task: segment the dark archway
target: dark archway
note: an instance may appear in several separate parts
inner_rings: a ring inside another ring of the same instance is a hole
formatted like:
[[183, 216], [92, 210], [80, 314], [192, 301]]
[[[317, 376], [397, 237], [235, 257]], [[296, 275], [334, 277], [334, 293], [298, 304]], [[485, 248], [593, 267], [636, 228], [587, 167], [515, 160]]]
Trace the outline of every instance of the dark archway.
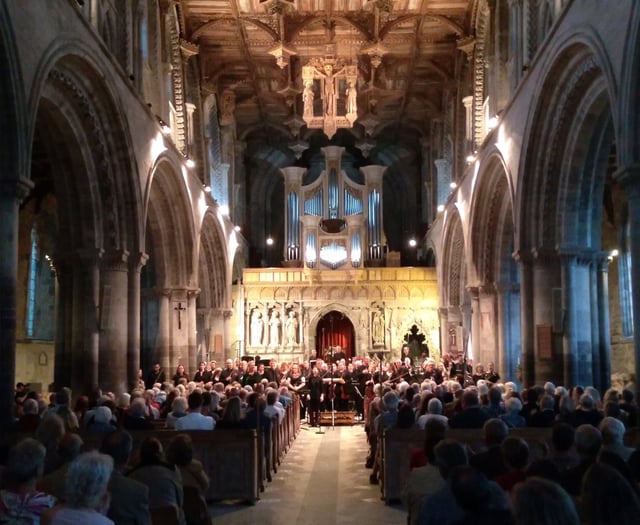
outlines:
[[[353, 357], [355, 344], [355, 330], [351, 321], [343, 313], [333, 310], [326, 314], [319, 320], [316, 330], [316, 349], [317, 355], [328, 361], [332, 360], [331, 353], [331, 347], [335, 348], [340, 346], [347, 361]], [[334, 355], [334, 360], [338, 356]]]

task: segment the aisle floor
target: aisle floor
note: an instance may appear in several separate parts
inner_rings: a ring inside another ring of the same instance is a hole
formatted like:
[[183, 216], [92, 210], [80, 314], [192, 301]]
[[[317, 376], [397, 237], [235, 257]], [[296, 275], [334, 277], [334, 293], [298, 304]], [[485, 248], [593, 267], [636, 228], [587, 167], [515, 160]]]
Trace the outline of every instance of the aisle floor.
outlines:
[[303, 426], [271, 482], [267, 483], [259, 501], [254, 505], [215, 505], [210, 508], [215, 523], [222, 523], [226, 525], [271, 524], [305, 525], [354, 524], [379, 525], [400, 525], [406, 523], [406, 513], [402, 507], [385, 505], [381, 499], [379, 487], [369, 483], [370, 470], [364, 468], [367, 446], [363, 425], [323, 427], [323, 433], [318, 433], [318, 429]]

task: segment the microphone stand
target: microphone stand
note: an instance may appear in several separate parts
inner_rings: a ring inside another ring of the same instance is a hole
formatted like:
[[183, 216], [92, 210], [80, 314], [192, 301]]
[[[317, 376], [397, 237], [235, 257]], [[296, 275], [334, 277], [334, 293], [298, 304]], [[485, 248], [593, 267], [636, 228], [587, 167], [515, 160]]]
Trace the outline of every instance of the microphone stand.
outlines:
[[[319, 412], [318, 421], [318, 429], [315, 434], [324, 434], [324, 432], [322, 428], [322, 424], [321, 419], [322, 419], [321, 412]], [[325, 341], [325, 329], [326, 328], [322, 327], [322, 334], [321, 345], [324, 345]]]
[[331, 423], [332, 429], [335, 429], [335, 399], [336, 393], [334, 381], [334, 357], [333, 336], [333, 314], [330, 314], [329, 318], [330, 328], [330, 343], [331, 366], [331, 380], [330, 387], [332, 395], [331, 398]]

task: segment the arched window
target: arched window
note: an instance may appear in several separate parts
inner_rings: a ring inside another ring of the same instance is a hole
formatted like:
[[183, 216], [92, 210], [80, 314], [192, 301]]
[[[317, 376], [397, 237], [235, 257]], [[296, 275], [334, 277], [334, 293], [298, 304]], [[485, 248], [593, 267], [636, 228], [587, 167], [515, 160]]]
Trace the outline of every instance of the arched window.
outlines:
[[31, 250], [29, 262], [27, 290], [27, 299], [25, 323], [25, 333], [27, 338], [45, 341], [53, 341], [54, 337], [55, 307], [55, 275], [53, 262], [50, 256], [41, 250], [38, 233], [35, 227], [31, 232]]
[[36, 300], [36, 287], [38, 268], [38, 258], [37, 233], [34, 227], [31, 232], [31, 249], [29, 265], [27, 300], [26, 331], [26, 335], [29, 339], [34, 337], [35, 312]]

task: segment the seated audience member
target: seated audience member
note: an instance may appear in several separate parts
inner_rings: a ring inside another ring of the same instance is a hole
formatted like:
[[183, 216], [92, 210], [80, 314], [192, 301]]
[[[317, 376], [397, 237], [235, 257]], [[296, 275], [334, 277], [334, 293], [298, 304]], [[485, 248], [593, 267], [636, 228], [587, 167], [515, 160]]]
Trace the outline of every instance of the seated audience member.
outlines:
[[216, 422], [216, 429], [245, 429], [249, 427], [246, 421], [242, 416], [242, 403], [239, 397], [235, 396], [228, 399], [225, 404], [221, 418]]
[[622, 474], [612, 467], [602, 463], [595, 463], [586, 470], [582, 483], [580, 498], [580, 512], [583, 525], [632, 524], [637, 522], [640, 515], [640, 499], [637, 486], [633, 488]]
[[114, 467], [109, 481], [110, 503], [107, 515], [117, 525], [152, 525], [149, 511], [149, 489], [145, 484], [125, 476], [124, 472], [126, 471], [133, 447], [133, 438], [126, 430], [117, 430], [106, 435], [101, 444], [101, 452], [111, 457], [114, 462]]
[[562, 474], [561, 481], [562, 486], [571, 495], [575, 497], [579, 496], [583, 476], [590, 466], [595, 463], [602, 444], [602, 438], [601, 433], [595, 426], [588, 424], [583, 424], [576, 429], [575, 436], [575, 445], [579, 460], [577, 465], [568, 469]]
[[512, 511], [515, 525], [581, 525], [572, 497], [557, 483], [537, 477], [532, 477], [516, 485], [511, 493]]
[[465, 390], [462, 395], [461, 404], [461, 411], [451, 418], [449, 425], [452, 428], [482, 428], [484, 424], [491, 417], [481, 408], [477, 392], [473, 390]]
[[469, 463], [480, 471], [489, 479], [494, 479], [498, 476], [504, 474], [507, 470], [501, 448], [501, 445], [508, 435], [508, 429], [505, 423], [500, 419], [494, 418], [487, 421], [483, 427], [484, 440], [487, 448], [485, 451], [474, 454], [469, 458]]
[[612, 417], [604, 417], [599, 425], [599, 429], [602, 435], [602, 446], [601, 451], [605, 451], [614, 453], [619, 455], [626, 463], [634, 450], [633, 448], [625, 446], [623, 442], [625, 431], [625, 426], [620, 420]]
[[61, 460], [58, 455], [58, 446], [65, 433], [64, 421], [58, 416], [54, 414], [43, 420], [38, 427], [36, 431], [35, 438], [45, 446], [46, 452], [44, 467], [44, 474], [48, 474], [57, 468], [61, 464]]
[[43, 420], [55, 414], [61, 418], [67, 432], [76, 432], [79, 428], [79, 423], [76, 414], [71, 409], [69, 405], [71, 401], [70, 398], [70, 390], [67, 388], [63, 388], [56, 392], [55, 403], [44, 415]]
[[283, 420], [285, 415], [285, 410], [282, 405], [278, 400], [279, 396], [277, 390], [273, 389], [268, 389], [266, 396], [266, 405], [264, 413], [269, 417], [273, 417], [275, 414], [278, 418], [278, 421], [280, 424]]
[[128, 430], [144, 430], [153, 429], [154, 426], [151, 420], [147, 418], [146, 414], [147, 412], [145, 399], [139, 397], [132, 400], [128, 410], [123, 421], [123, 427]]
[[186, 434], [179, 434], [172, 439], [168, 445], [166, 454], [167, 462], [177, 467], [181, 475], [183, 487], [193, 487], [197, 488], [201, 496], [204, 498], [210, 483], [209, 477], [204, 470], [202, 463], [193, 457], [194, 452], [191, 437]]
[[171, 407], [171, 411], [167, 415], [165, 423], [166, 428], [174, 428], [177, 421], [181, 418], [187, 415], [187, 410], [188, 406], [187, 399], [181, 396], [173, 399]]
[[508, 437], [500, 444], [504, 462], [508, 471], [496, 477], [495, 480], [505, 491], [510, 491], [516, 483], [526, 480], [526, 475], [525, 470], [529, 461], [529, 447], [526, 441], [521, 438], [515, 437]]
[[634, 428], [638, 423], [638, 407], [634, 399], [635, 396], [634, 391], [626, 387], [622, 392], [621, 396], [621, 400], [619, 405], [621, 410], [622, 410], [627, 414], [627, 418], [626, 423], [627, 428]]
[[428, 421], [435, 420], [439, 421], [445, 425], [445, 427], [448, 427], [448, 418], [442, 414], [443, 408], [442, 402], [437, 398], [430, 398], [427, 404], [427, 413], [417, 418], [416, 425], [417, 427], [424, 430]]
[[580, 397], [578, 406], [574, 414], [574, 425], [577, 426], [584, 424], [589, 424], [595, 427], [597, 427], [604, 416], [597, 410], [595, 401], [591, 395], [585, 392]]
[[576, 466], [578, 463], [578, 457], [574, 450], [575, 430], [570, 424], [563, 422], [556, 422], [552, 428], [551, 443], [551, 450], [549, 456], [549, 460], [555, 464], [559, 472], [563, 472], [569, 468]]
[[459, 466], [468, 465], [468, 459], [465, 447], [460, 443], [451, 439], [444, 439], [434, 448], [435, 462], [444, 481], [444, 485], [429, 496], [424, 499], [420, 508], [417, 521], [418, 525], [439, 525], [445, 523], [452, 523], [464, 517], [464, 512], [456, 501], [452, 491], [449, 479], [454, 469]]
[[523, 406], [521, 400], [516, 397], [510, 397], [505, 400], [505, 413], [498, 417], [510, 428], [523, 428], [527, 426], [526, 420], [520, 413]]
[[465, 515], [454, 523], [457, 525], [509, 525], [513, 523], [508, 499], [505, 494], [496, 483], [487, 479], [482, 473], [470, 466], [464, 465], [454, 468], [449, 478], [449, 483], [456, 502]]
[[81, 454], [84, 443], [82, 439], [78, 434], [72, 433], [66, 433], [61, 440], [58, 446], [57, 452], [61, 463], [57, 469], [46, 475], [42, 478], [38, 484], [38, 488], [44, 492], [53, 495], [57, 500], [64, 501], [65, 497], [65, 478], [71, 462]]
[[424, 453], [426, 457], [426, 463], [424, 466], [413, 468], [410, 472], [402, 493], [402, 498], [408, 510], [408, 525], [413, 525], [417, 524], [421, 506], [424, 499], [437, 491], [444, 486], [445, 482], [436, 463], [434, 450], [437, 444], [443, 440], [446, 432], [446, 427], [440, 420], [431, 420], [427, 422], [425, 432]]
[[18, 420], [16, 428], [17, 432], [34, 433], [41, 421], [41, 418], [39, 412], [38, 402], [34, 399], [26, 398], [22, 405], [22, 414]]
[[48, 510], [43, 515], [42, 521], [51, 525], [76, 525], [80, 524], [95, 525], [114, 525], [113, 521], [105, 516], [109, 507], [109, 499], [108, 484], [113, 468], [113, 459], [96, 451], [90, 451], [79, 455], [70, 465], [65, 481], [65, 503]]
[[54, 506], [56, 500], [52, 495], [36, 490], [37, 483], [43, 473], [46, 451], [44, 446], [36, 440], [31, 438], [26, 438], [19, 442], [10, 449], [6, 465], [2, 473], [3, 488], [0, 492], [0, 524], [39, 524], [41, 514], [47, 509]]
[[176, 420], [175, 425], [175, 430], [213, 430], [216, 423], [214, 419], [210, 416], [206, 416], [202, 415], [203, 397], [201, 393], [197, 390], [189, 394], [188, 401], [188, 414]]
[[139, 452], [140, 456], [139, 463], [129, 472], [128, 477], [146, 485], [149, 490], [149, 509], [171, 506], [176, 507], [181, 525], [186, 525], [183, 510], [183, 487], [180, 473], [176, 468], [165, 461], [162, 446], [159, 440], [153, 437], [147, 437], [142, 441]]
[[93, 411], [91, 415], [86, 422], [86, 430], [90, 432], [111, 432], [117, 429], [111, 409], [105, 405], [96, 407]]
[[528, 424], [531, 427], [550, 427], [554, 424], [556, 416], [555, 407], [555, 401], [552, 395], [548, 394], [543, 394], [538, 401], [538, 409], [531, 413]]

